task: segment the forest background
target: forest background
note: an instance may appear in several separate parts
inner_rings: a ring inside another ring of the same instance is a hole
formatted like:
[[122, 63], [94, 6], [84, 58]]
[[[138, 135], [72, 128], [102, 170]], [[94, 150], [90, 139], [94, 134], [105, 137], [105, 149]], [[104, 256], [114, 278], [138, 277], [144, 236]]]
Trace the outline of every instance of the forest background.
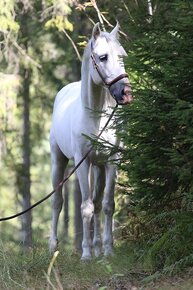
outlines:
[[[6, 0], [0, 2], [0, 121], [0, 216], [4, 217], [24, 209], [51, 191], [50, 170], [49, 130], [55, 94], [66, 84], [80, 79], [80, 56], [91, 33], [93, 24], [99, 21], [100, 16], [107, 30], [111, 30], [118, 20], [121, 27], [121, 42], [129, 55], [125, 60], [126, 68], [132, 84], [135, 99], [131, 105], [120, 108], [117, 112], [115, 126], [121, 139], [126, 144], [124, 148], [111, 148], [111, 144], [105, 143], [101, 144], [103, 150], [115, 150], [120, 152], [119, 175], [116, 192], [116, 211], [115, 216], [119, 241], [132, 245], [136, 250], [138, 257], [148, 271], [152, 273], [172, 273], [191, 266], [193, 262], [193, 139], [193, 49], [193, 1], [171, 0], [136, 0], [118, 1], [112, 0], [96, 1], [52, 0], [37, 1], [27, 0]], [[48, 201], [22, 218], [0, 224], [1, 243], [10, 247], [21, 246], [26, 249], [47, 241], [49, 233], [51, 210], [50, 202]], [[74, 217], [73, 197], [72, 190], [78, 186], [70, 185], [70, 201], [71, 221]], [[63, 240], [67, 225], [63, 222], [60, 229]], [[74, 222], [72, 221], [69, 232], [70, 237], [74, 237]], [[64, 217], [64, 222], [69, 217]]]

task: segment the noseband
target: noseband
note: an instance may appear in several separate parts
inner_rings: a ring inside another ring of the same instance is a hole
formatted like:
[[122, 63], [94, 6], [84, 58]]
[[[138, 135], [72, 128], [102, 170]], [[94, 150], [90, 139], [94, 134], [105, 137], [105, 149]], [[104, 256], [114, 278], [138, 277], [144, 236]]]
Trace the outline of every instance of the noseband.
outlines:
[[107, 82], [104, 77], [101, 71], [100, 70], [99, 66], [94, 55], [93, 50], [92, 41], [91, 44], [91, 56], [94, 66], [103, 82], [108, 88], [109, 90], [111, 86], [120, 80], [124, 78], [127, 78], [128, 76], [128, 74], [127, 73], [121, 74], [115, 78], [111, 81]]

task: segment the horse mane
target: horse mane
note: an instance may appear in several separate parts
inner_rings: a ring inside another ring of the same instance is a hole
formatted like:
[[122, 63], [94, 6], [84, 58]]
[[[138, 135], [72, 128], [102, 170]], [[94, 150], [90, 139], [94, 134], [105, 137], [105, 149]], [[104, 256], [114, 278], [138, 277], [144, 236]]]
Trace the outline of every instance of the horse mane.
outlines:
[[[88, 75], [89, 69], [88, 70], [90, 59], [91, 61], [91, 45], [92, 39], [90, 39], [87, 44], [84, 50], [82, 61], [81, 72], [81, 84], [85, 84], [83, 85], [81, 85], [81, 95], [83, 96], [86, 89]], [[114, 104], [114, 100], [110, 94], [108, 90], [109, 89], [103, 88], [104, 92], [104, 93], [106, 96], [106, 104], [107, 108], [109, 105], [111, 108]], [[112, 38], [109, 33], [105, 32], [101, 32], [101, 37], [105, 37], [107, 41], [113, 43]], [[106, 108], [102, 108], [105, 109], [107, 109]], [[113, 47], [112, 48], [113, 50]]]

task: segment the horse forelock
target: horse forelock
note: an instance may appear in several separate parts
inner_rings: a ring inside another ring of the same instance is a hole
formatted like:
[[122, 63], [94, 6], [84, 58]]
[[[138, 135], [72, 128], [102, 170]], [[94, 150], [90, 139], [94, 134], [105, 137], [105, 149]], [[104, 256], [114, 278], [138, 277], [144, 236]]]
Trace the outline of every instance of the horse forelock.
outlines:
[[88, 47], [87, 53], [88, 52], [91, 46], [91, 42], [94, 46], [94, 42], [96, 43], [100, 41], [100, 39], [105, 39], [110, 50], [110, 52], [115, 53], [120, 56], [124, 56], [125, 54], [124, 48], [122, 46], [117, 38], [113, 37], [110, 33], [102, 31], [97, 39], [97, 40], [90, 39], [90, 40], [87, 47]]

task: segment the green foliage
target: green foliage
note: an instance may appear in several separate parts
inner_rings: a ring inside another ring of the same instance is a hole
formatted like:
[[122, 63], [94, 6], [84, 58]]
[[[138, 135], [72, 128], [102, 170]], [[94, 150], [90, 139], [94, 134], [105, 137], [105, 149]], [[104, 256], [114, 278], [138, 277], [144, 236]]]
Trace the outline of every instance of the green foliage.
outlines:
[[45, 28], [48, 28], [55, 27], [60, 31], [62, 31], [64, 29], [66, 29], [70, 31], [73, 31], [73, 24], [69, 21], [67, 17], [71, 12], [70, 6], [69, 5], [74, 1], [65, 0], [67, 1], [56, 0], [58, 1], [46, 1], [45, 4], [48, 4], [44, 6], [43, 16], [47, 18], [49, 18], [51, 15], [51, 19], [47, 20], [45, 23]]
[[[191, 39], [187, 42], [186, 39], [192, 26], [192, 22], [188, 22], [190, 27], [187, 31], [187, 21], [182, 22], [187, 11], [183, 11], [179, 5], [173, 13], [184, 13], [184, 17], [179, 24], [172, 17], [167, 17], [173, 12], [168, 12], [162, 15], [162, 17], [155, 15], [151, 22], [147, 23], [145, 27], [141, 27], [141, 37], [130, 44], [130, 50], [133, 51], [129, 57], [127, 63], [129, 68], [134, 74], [135, 78], [133, 81], [134, 92], [136, 99], [130, 107], [125, 109], [120, 112], [120, 118], [126, 122], [127, 131], [121, 131], [119, 126], [120, 137], [127, 143], [128, 148], [125, 152], [125, 161], [129, 160], [127, 167], [130, 181], [134, 187], [140, 199], [144, 197], [146, 201], [145, 206], [152, 206], [156, 199], [164, 198], [177, 190], [181, 186], [180, 179], [181, 174], [186, 172], [185, 165], [183, 170], [182, 164], [184, 160], [184, 150], [181, 151], [181, 147], [187, 147], [186, 154], [191, 157], [191, 132], [192, 108], [191, 90], [188, 91], [188, 87], [192, 87], [191, 75], [192, 73], [192, 67], [186, 68], [190, 64], [188, 59], [192, 58]], [[183, 111], [182, 104], [186, 103], [186, 107]], [[117, 122], [122, 126], [123, 122]]]
[[[192, 244], [193, 236], [193, 225], [192, 221], [193, 217], [192, 213], [182, 212], [179, 213], [175, 212], [171, 212], [166, 215], [158, 215], [151, 224], [157, 222], [161, 224], [165, 223], [169, 225], [168, 226], [163, 233], [159, 232], [159, 237], [151, 244], [146, 257], [145, 258], [146, 267], [153, 270], [163, 268], [164, 273], [169, 272], [170, 274], [183, 269], [183, 268], [188, 266], [192, 266], [193, 262], [192, 256], [193, 248]], [[170, 220], [170, 224], [168, 223], [168, 219]]]
[[[120, 109], [117, 115], [116, 127], [120, 137], [126, 146], [121, 152], [121, 158], [120, 167], [128, 177], [124, 184], [126, 190], [125, 195], [129, 201], [125, 206], [124, 211], [119, 211], [120, 221], [125, 215], [127, 239], [134, 233], [131, 228], [138, 228], [139, 235], [135, 235], [141, 242], [146, 243], [145, 252], [142, 259], [152, 271], [164, 269], [169, 269], [192, 265], [193, 239], [192, 231], [193, 227], [192, 209], [193, 187], [192, 179], [193, 167], [193, 131], [192, 127], [193, 117], [193, 100], [192, 96], [193, 88], [193, 67], [192, 63], [193, 55], [192, 49], [193, 43], [192, 33], [193, 29], [193, 5], [191, 1], [179, 1], [157, 1], [153, 16], [148, 16], [144, 9], [146, 2], [140, 4], [138, 9], [132, 5], [128, 4], [129, 23], [123, 25], [124, 30], [128, 29], [131, 40], [127, 45], [129, 54], [126, 62], [134, 93], [135, 99], [131, 105]], [[157, 224], [154, 223], [151, 227], [147, 224], [153, 217], [157, 217]], [[158, 220], [159, 216], [165, 217], [162, 221]]]
[[7, 1], [3, 1], [0, 5], [0, 33], [6, 37], [6, 33], [7, 34], [11, 32], [15, 33], [18, 32], [19, 28], [19, 24], [15, 21], [15, 13], [14, 9], [15, 1], [13, 0], [5, 0]]

